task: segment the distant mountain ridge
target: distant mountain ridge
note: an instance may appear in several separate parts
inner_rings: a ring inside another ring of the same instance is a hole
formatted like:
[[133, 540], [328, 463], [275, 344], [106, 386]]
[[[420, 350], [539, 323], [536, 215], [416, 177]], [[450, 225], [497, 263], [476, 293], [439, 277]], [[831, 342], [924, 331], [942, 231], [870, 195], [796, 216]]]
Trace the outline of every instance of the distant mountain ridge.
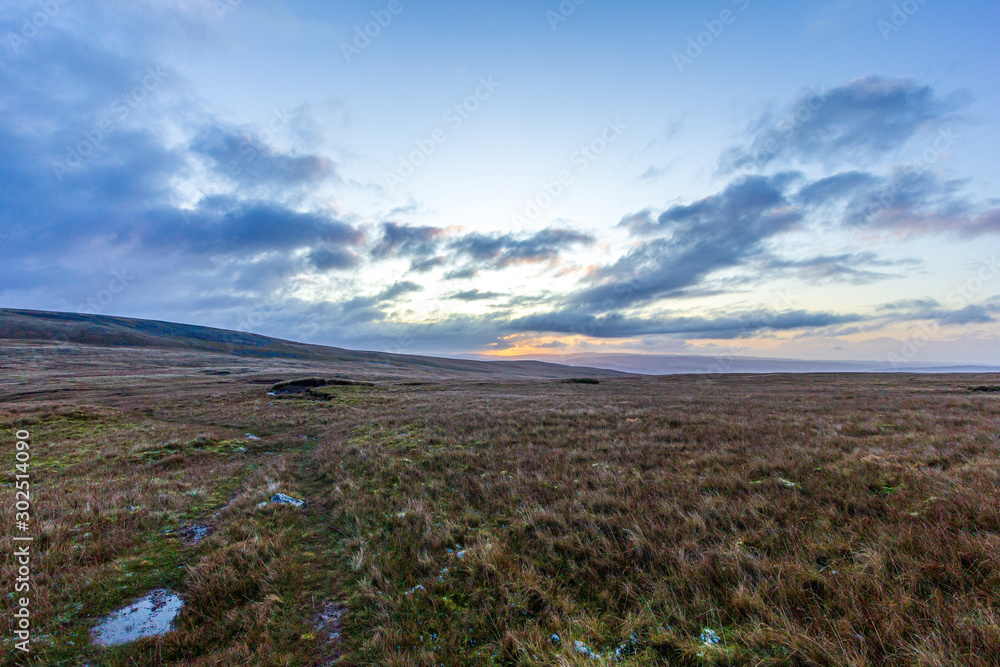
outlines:
[[539, 361], [484, 361], [360, 351], [288, 341], [255, 334], [178, 323], [90, 314], [51, 312], [0, 308], [0, 340], [85, 345], [107, 347], [149, 348], [210, 353], [248, 358], [297, 360], [322, 363], [346, 363], [356, 367], [363, 365], [397, 368], [402, 372], [415, 371], [453, 376], [473, 375], [535, 378], [612, 377], [625, 375], [619, 371], [562, 365]]
[[514, 358], [500, 360], [480, 355], [436, 357], [353, 350], [295, 342], [249, 333], [178, 323], [91, 314], [51, 312], [0, 308], [0, 340], [61, 343], [110, 347], [148, 348], [193, 351], [245, 358], [298, 360], [322, 363], [336, 362], [394, 368], [446, 375], [496, 375], [531, 378], [613, 377], [625, 374], [665, 375], [672, 374], [789, 373], [861, 373], [884, 372], [909, 373], [1000, 373], [1000, 365], [913, 363], [898, 367], [889, 362], [837, 361], [819, 361], [726, 356], [611, 354], [576, 353]]
[[912, 362], [905, 365], [895, 365], [891, 362], [861, 361], [821, 361], [752, 357], [695, 355], [664, 355], [571, 353], [563, 355], [540, 355], [529, 357], [515, 357], [520, 360], [528, 358], [573, 366], [584, 366], [608, 369], [631, 373], [655, 375], [684, 374], [775, 373], [953, 373], [1000, 373], [1000, 366], [973, 364], [926, 363]]

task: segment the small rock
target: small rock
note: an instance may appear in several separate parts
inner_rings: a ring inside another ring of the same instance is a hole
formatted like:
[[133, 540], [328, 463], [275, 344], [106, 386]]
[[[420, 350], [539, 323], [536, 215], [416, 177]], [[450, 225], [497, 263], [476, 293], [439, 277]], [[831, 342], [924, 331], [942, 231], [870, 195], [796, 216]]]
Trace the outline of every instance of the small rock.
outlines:
[[192, 524], [181, 529], [179, 533], [187, 546], [193, 546], [212, 533], [212, 527], [204, 524]]
[[270, 504], [291, 505], [300, 508], [305, 506], [307, 502], [292, 497], [282, 493], [277, 493], [268, 501], [262, 502], [257, 505], [258, 508], [264, 507]]
[[708, 628], [704, 628], [701, 634], [701, 640], [704, 644], [709, 645], [718, 645], [721, 641], [717, 633], [713, 630]]
[[574, 643], [575, 650], [579, 653], [583, 654], [589, 658], [598, 660], [602, 657], [581, 641], [577, 640]]

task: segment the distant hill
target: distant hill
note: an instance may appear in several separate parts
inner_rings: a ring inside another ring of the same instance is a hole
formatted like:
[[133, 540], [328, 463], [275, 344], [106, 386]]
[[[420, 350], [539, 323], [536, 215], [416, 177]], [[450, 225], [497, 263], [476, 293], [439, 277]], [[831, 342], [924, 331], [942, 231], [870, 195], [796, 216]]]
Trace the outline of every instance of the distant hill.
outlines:
[[0, 341], [56, 343], [101, 347], [141, 348], [206, 353], [249, 359], [294, 360], [323, 364], [346, 364], [353, 368], [378, 367], [381, 375], [394, 374], [450, 377], [471, 376], [492, 376], [535, 378], [614, 377], [624, 374], [613, 370], [562, 365], [538, 361], [481, 361], [359, 351], [293, 342], [254, 334], [176, 323], [99, 315], [8, 309], [0, 309]]
[[897, 366], [889, 362], [841, 361], [822, 361], [730, 356], [611, 354], [596, 354], [577, 353], [563, 355], [537, 356], [532, 358], [573, 366], [583, 366], [616, 370], [629, 373], [655, 375], [715, 373], [851, 373], [891, 372], [906, 373], [1000, 373], [1000, 366], [986, 365], [970, 365], [914, 362]]

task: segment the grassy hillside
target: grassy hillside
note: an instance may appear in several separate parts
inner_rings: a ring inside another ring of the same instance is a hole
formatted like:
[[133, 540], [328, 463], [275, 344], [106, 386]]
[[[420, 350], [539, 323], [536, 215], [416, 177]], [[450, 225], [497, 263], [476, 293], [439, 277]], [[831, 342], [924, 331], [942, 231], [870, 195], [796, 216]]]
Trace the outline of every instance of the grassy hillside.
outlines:
[[292, 342], [253, 334], [175, 323], [86, 314], [0, 309], [0, 341], [35, 341], [104, 347], [118, 347], [199, 353], [215, 353], [253, 360], [284, 360], [336, 365], [325, 368], [350, 368], [364, 375], [382, 375], [397, 377], [413, 374], [439, 377], [470, 375], [525, 377], [620, 377], [620, 372], [583, 368], [570, 368], [555, 364], [531, 361], [487, 362], [358, 351]]
[[[305, 362], [236, 359], [192, 353], [34, 345], [4, 346], [0, 383], [3, 450], [11, 453], [14, 430], [29, 429], [33, 453], [36, 663], [50, 665], [689, 665], [994, 665], [1000, 650], [1000, 438], [1000, 393], [974, 389], [999, 385], [996, 376], [829, 376], [623, 377], [586, 385], [553, 379], [375, 380], [372, 385], [324, 386], [325, 400], [268, 396], [269, 381], [296, 377]], [[98, 617], [160, 586], [179, 591], [186, 602], [174, 633], [109, 650], [92, 646], [88, 633]], [[305, 509], [257, 505], [279, 491], [308, 501]], [[3, 513], [0, 546], [10, 552], [13, 517]], [[212, 533], [195, 545], [187, 538], [195, 525]], [[3, 581], [14, 578], [11, 558], [0, 564]], [[0, 612], [9, 620], [11, 599], [0, 596]], [[11, 494], [12, 472], [4, 472], [4, 494]]]

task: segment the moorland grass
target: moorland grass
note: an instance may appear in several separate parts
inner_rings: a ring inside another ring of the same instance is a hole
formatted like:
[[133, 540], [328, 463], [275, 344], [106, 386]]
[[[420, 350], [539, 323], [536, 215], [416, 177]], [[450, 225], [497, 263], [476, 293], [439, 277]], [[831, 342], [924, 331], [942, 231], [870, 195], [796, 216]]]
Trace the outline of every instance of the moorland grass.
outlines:
[[[26, 427], [32, 432], [35, 499], [35, 665], [81, 665], [365, 665], [768, 665], [996, 665], [1000, 647], [1000, 405], [998, 395], [969, 388], [997, 382], [991, 377], [852, 375], [602, 378], [599, 385], [548, 380], [379, 382], [375, 387], [332, 386], [328, 401], [269, 398], [267, 387], [239, 374], [190, 379], [195, 370], [163, 376], [145, 387], [126, 376], [103, 374], [77, 380], [74, 392], [29, 395], [0, 384], [15, 397], [0, 406], [3, 433]], [[109, 651], [90, 646], [87, 632], [97, 618], [155, 587], [170, 586], [186, 598], [176, 632]], [[278, 490], [309, 501], [306, 509], [257, 505]], [[212, 525], [213, 533], [194, 546], [180, 539], [181, 528], [195, 523]], [[315, 622], [322, 610], [337, 608], [340, 638], [330, 638]], [[13, 518], [4, 513], [0, 541], [9, 551]], [[12, 581], [12, 564], [0, 564], [4, 581]]]

